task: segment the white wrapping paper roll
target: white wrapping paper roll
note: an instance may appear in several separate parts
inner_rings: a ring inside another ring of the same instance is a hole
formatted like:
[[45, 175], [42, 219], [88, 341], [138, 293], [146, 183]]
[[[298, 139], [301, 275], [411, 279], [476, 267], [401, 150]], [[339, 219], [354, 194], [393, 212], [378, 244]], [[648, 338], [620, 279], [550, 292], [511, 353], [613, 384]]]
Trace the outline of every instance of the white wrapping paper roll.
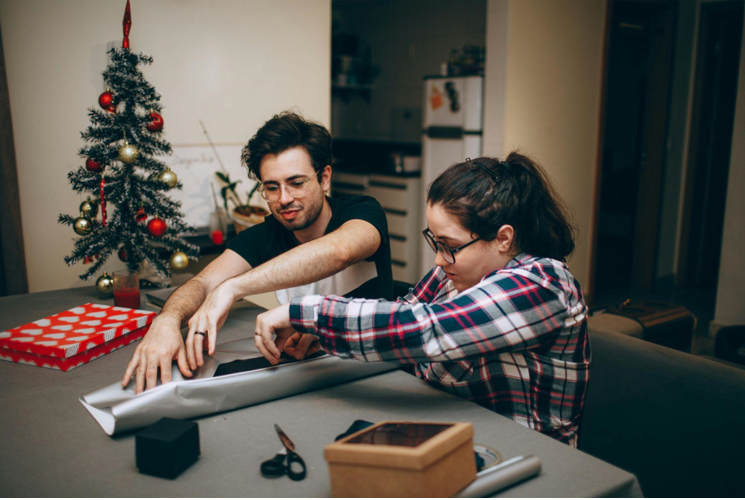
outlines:
[[214, 356], [205, 356], [205, 363], [191, 379], [184, 379], [174, 361], [172, 369], [173, 381], [136, 395], [134, 378], [125, 389], [117, 382], [82, 396], [80, 401], [109, 435], [150, 425], [163, 417], [185, 419], [242, 408], [394, 370], [398, 366], [386, 363], [364, 363], [328, 355], [302, 361], [217, 377], [212, 377], [220, 364], [261, 357], [251, 338], [218, 345]]

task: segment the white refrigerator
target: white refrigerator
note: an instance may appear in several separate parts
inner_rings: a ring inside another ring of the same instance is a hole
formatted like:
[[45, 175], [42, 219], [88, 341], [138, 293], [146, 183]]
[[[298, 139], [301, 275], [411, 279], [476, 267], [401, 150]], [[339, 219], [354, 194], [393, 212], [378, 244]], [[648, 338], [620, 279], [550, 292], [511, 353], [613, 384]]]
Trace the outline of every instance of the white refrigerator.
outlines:
[[[452, 164], [461, 162], [468, 158], [478, 158], [482, 153], [483, 105], [483, 76], [468, 76], [466, 77], [424, 77], [423, 127], [421, 177], [425, 190], [443, 172]], [[420, 238], [420, 278], [434, 266], [435, 255], [421, 236]], [[423, 217], [422, 228], [426, 227], [426, 218]]]

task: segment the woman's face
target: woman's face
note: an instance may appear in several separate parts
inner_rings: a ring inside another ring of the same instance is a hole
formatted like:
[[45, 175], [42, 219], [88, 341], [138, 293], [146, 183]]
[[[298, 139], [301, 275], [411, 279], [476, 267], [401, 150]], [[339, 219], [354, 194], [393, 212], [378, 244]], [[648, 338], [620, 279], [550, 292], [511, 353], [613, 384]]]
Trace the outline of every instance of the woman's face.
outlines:
[[[489, 242], [480, 240], [455, 253], [455, 264], [450, 264], [444, 259], [440, 251], [436, 255], [435, 264], [442, 267], [457, 290], [461, 292], [479, 283], [483, 277], [498, 269], [502, 269], [511, 259], [513, 255], [510, 249], [514, 232], [511, 226], [506, 225], [501, 227], [496, 239]], [[439, 204], [427, 204], [426, 215], [429, 228], [438, 243], [442, 243], [452, 248], [457, 248], [470, 242], [479, 237], [462, 226], [457, 217], [448, 212]]]

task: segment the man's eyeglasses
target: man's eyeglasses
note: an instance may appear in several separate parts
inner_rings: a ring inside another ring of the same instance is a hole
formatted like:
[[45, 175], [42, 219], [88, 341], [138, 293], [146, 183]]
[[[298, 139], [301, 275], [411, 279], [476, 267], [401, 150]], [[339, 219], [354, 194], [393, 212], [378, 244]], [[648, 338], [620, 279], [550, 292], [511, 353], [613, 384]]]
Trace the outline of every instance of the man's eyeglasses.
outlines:
[[435, 253], [440, 252], [445, 260], [450, 264], [455, 264], [455, 254], [463, 249], [480, 240], [480, 237], [473, 240], [459, 247], [455, 248], [450, 247], [440, 242], [437, 242], [432, 232], [428, 228], [421, 232], [430, 247]]
[[266, 184], [262, 183], [259, 189], [260, 194], [266, 201], [275, 202], [281, 198], [282, 188], [286, 191], [288, 195], [294, 198], [302, 198], [307, 192], [307, 183], [317, 176], [318, 169], [313, 176], [296, 178], [285, 184], [283, 183], [277, 183], [272, 181]]

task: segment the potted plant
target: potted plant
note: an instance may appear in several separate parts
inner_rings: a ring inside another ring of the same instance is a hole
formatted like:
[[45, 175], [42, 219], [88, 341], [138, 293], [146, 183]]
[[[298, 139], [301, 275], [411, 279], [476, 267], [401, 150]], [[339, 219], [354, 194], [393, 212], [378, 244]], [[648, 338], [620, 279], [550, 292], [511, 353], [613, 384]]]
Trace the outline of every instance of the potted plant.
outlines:
[[[269, 213], [265, 208], [255, 205], [251, 205], [251, 199], [261, 185], [257, 182], [247, 195], [246, 202], [243, 203], [236, 191], [236, 185], [242, 181], [232, 181], [227, 173], [223, 172], [216, 172], [215, 174], [222, 183], [224, 184], [220, 191], [222, 196], [225, 210], [230, 213], [237, 234], [242, 231], [253, 225], [261, 223]], [[234, 207], [232, 211], [227, 210], [229, 201]]]

